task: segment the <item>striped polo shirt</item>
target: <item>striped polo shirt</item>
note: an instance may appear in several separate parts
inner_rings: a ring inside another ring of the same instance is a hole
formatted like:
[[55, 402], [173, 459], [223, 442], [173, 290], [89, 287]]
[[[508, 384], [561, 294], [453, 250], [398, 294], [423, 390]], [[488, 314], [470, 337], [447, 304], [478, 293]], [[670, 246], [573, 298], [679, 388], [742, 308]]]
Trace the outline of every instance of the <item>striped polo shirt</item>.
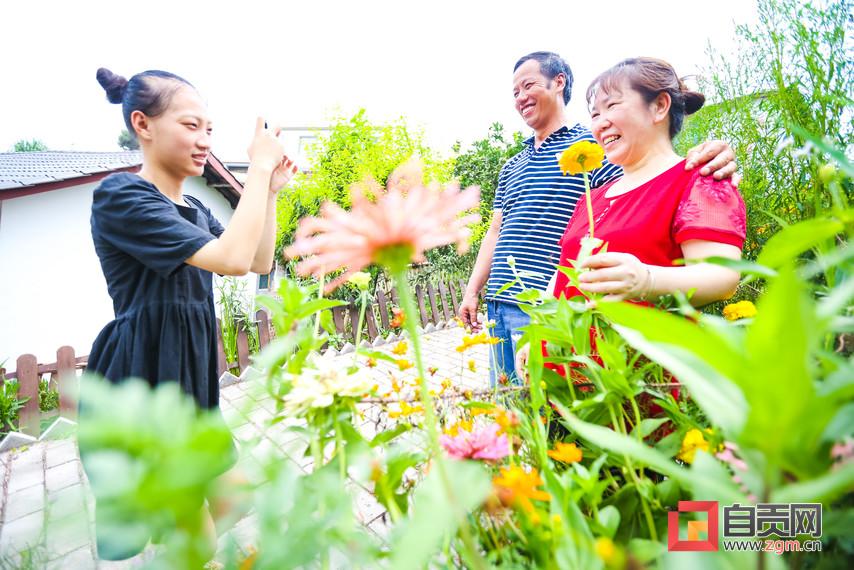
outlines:
[[[515, 258], [515, 269], [519, 272], [526, 288], [545, 290], [558, 262], [560, 250], [559, 241], [579, 199], [584, 193], [583, 175], [562, 175], [556, 156], [575, 142], [586, 140], [595, 142], [589, 129], [578, 124], [571, 128], [564, 126], [548, 136], [538, 148], [534, 149], [534, 137], [527, 138], [525, 148], [506, 163], [500, 173], [493, 208], [502, 212], [502, 221], [487, 285], [487, 299], [514, 303], [518, 303], [514, 296], [523, 289], [518, 283], [497, 295], [500, 288], [515, 278], [508, 262], [509, 256]], [[591, 172], [591, 187], [597, 187], [622, 174], [622, 169], [606, 161], [602, 167]]]

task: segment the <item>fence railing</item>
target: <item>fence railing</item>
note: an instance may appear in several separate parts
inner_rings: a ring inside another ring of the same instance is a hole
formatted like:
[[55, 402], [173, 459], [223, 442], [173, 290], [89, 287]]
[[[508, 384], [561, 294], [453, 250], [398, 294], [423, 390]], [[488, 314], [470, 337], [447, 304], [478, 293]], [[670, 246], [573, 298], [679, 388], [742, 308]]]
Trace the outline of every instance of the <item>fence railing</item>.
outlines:
[[[39, 404], [39, 385], [47, 374], [51, 386], [55, 386], [59, 395], [59, 416], [76, 419], [77, 403], [78, 373], [86, 368], [88, 356], [76, 356], [73, 347], [63, 346], [57, 350], [56, 362], [40, 365], [33, 354], [24, 354], [17, 358], [15, 371], [7, 372], [1, 368], [0, 383], [3, 376], [7, 379], [16, 379], [19, 386], [18, 397], [26, 400], [18, 414], [18, 431], [36, 437], [40, 435], [42, 415]], [[422, 327], [449, 321], [456, 315], [465, 289], [465, 283], [461, 280], [414, 286], [414, 291], [419, 313], [416, 317]], [[394, 289], [388, 291], [378, 290], [370, 297], [361, 338], [371, 341], [392, 331], [393, 308], [399, 306], [398, 292]], [[331, 309], [336, 332], [344, 341], [355, 343], [360, 307], [356, 301]], [[224, 352], [221, 329], [218, 325], [218, 372], [220, 376], [228, 370], [247, 368], [251, 362], [250, 345], [246, 330], [239, 330], [237, 338], [237, 361], [228, 363]], [[258, 330], [259, 349], [268, 345], [274, 334], [267, 311], [257, 310], [255, 317]]]

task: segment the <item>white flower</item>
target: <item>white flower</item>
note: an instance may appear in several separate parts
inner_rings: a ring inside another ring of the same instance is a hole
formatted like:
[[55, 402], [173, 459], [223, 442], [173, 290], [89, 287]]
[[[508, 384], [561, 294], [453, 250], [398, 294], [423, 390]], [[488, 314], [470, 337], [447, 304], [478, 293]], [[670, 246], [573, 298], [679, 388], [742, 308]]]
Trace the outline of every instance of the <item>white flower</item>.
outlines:
[[292, 384], [292, 389], [284, 398], [285, 411], [290, 415], [298, 416], [304, 414], [314, 408], [324, 408], [332, 405], [336, 397], [359, 397], [370, 391], [372, 386], [370, 377], [364, 370], [358, 370], [350, 375], [345, 368], [340, 369], [332, 366], [329, 362], [318, 359], [311, 368], [305, 367], [300, 375], [287, 375]]

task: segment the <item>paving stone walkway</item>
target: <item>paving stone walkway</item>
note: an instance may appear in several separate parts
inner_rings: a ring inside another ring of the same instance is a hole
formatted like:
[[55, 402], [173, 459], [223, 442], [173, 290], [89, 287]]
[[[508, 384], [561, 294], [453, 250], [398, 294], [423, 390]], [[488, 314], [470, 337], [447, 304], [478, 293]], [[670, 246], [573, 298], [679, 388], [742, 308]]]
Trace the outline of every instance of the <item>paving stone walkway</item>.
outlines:
[[[34, 568], [88, 570], [96, 568], [93, 501], [79, 458], [76, 442], [72, 437], [62, 440], [43, 442], [0, 455], [0, 569], [29, 567]], [[221, 389], [221, 409], [241, 447], [241, 463], [247, 476], [260, 484], [260, 464], [271, 457], [292, 461], [305, 471], [311, 468], [311, 459], [304, 456], [307, 442], [288, 430], [285, 422], [270, 426], [275, 410], [273, 401], [249, 381], [243, 381]], [[476, 346], [462, 354], [455, 351], [463, 335], [462, 328], [450, 328], [421, 336], [425, 366], [437, 367], [438, 371], [430, 378], [431, 387], [439, 393], [443, 379], [450, 378], [457, 390], [482, 390], [488, 386], [488, 349], [484, 346]], [[358, 506], [357, 515], [364, 526], [382, 538], [386, 533], [384, 510], [369, 491], [353, 482], [351, 486]], [[413, 382], [417, 376], [414, 368], [401, 373], [394, 363], [378, 359], [375, 367], [367, 369], [383, 392], [391, 387], [390, 372], [401, 382]], [[255, 542], [257, 521], [252, 513], [236, 524], [230, 534], [245, 555]], [[368, 435], [377, 429], [380, 413], [380, 404], [359, 405], [364, 417], [361, 429]], [[353, 354], [331, 357], [343, 367], [352, 364]], [[395, 345], [387, 345], [376, 349], [389, 353]], [[222, 549], [228, 537], [222, 537], [220, 544]]]

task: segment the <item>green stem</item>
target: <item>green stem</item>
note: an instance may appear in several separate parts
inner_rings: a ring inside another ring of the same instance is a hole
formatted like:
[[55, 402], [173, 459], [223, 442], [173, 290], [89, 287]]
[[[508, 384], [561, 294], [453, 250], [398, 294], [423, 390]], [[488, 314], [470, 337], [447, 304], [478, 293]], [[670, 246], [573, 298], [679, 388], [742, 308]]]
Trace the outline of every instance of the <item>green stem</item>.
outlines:
[[[451, 482], [448, 476], [439, 442], [438, 422], [433, 406], [433, 400], [429, 393], [426, 374], [424, 369], [419, 336], [415, 323], [416, 312], [410, 287], [406, 277], [405, 268], [392, 272], [404, 314], [404, 328], [408, 332], [412, 345], [419, 377], [420, 393], [425, 419], [424, 423], [427, 429], [429, 439], [431, 454], [434, 458], [437, 470], [450, 503], [455, 507], [459, 504]], [[471, 535], [466, 513], [455, 508], [459, 517], [460, 529], [469, 565], [475, 568], [486, 570], [487, 566], [477, 549]]]
[[592, 206], [592, 201], [587, 171], [582, 171], [585, 190], [585, 198], [588, 216], [589, 226], [589, 235], [591, 238], [594, 237], [594, 222]]
[[357, 330], [355, 337], [355, 345], [356, 349], [353, 354], [354, 364], [357, 364], [357, 358], [359, 351], [360, 341], [366, 312], [367, 300], [367, 292], [363, 290], [360, 294], [360, 302], [361, 304]]
[[[651, 538], [654, 542], [658, 540], [652, 514], [646, 499], [641, 491], [641, 483], [634, 469], [632, 460], [624, 453], [623, 457], [632, 480], [635, 484], [638, 490], [638, 494], [641, 501], [643, 511]], [[614, 410], [613, 405], [609, 405], [609, 411], [615, 427], [624, 435], [626, 435], [626, 430], [621, 413], [619, 422], [617, 416]]]

